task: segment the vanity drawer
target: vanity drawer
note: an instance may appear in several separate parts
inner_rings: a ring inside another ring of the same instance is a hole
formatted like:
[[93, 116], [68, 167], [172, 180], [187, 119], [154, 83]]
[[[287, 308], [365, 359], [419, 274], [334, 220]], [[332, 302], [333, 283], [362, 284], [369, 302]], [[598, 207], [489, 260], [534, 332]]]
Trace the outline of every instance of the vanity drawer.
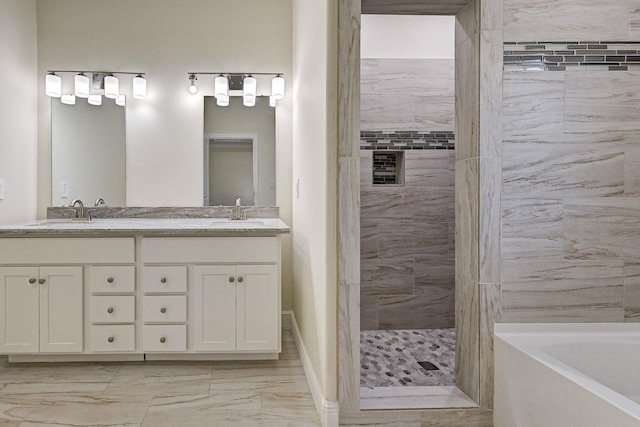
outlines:
[[92, 323], [133, 323], [135, 320], [135, 296], [92, 296], [90, 300], [90, 318]]
[[187, 334], [186, 325], [144, 325], [142, 331], [142, 350], [145, 352], [179, 352], [186, 351], [187, 347]]
[[174, 237], [172, 238], [143, 238], [141, 242], [141, 262], [150, 263], [242, 263], [248, 262], [255, 263], [278, 263], [280, 250], [278, 237], [208, 237], [186, 238]]
[[135, 291], [135, 266], [90, 266], [89, 273], [90, 291], [96, 293], [131, 293]]
[[187, 316], [187, 301], [186, 296], [182, 295], [177, 296], [143, 296], [143, 318], [144, 322], [186, 322]]
[[131, 352], [135, 351], [135, 325], [92, 325], [90, 329], [90, 351], [97, 352]]
[[186, 266], [148, 266], [143, 268], [143, 291], [147, 293], [166, 293], [187, 292], [187, 270]]

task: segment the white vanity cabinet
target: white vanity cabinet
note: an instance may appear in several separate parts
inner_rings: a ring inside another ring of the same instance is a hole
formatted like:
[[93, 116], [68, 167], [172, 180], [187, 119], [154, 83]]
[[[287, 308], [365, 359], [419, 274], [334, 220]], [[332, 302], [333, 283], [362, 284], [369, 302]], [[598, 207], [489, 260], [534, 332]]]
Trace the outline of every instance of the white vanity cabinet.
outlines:
[[17, 353], [56, 353], [79, 352], [83, 351], [83, 292], [82, 267], [68, 266], [50, 266], [44, 267], [27, 266], [23, 267], [0, 267], [0, 321], [3, 325], [0, 329], [0, 353], [10, 354]]
[[[180, 268], [175, 264], [179, 262], [188, 274], [185, 291], [176, 286], [172, 291], [168, 282], [166, 292], [179, 297], [185, 292], [187, 305], [184, 329], [178, 329], [182, 324], [182, 318], [166, 321], [168, 328], [163, 325], [146, 325], [151, 319], [145, 321], [143, 332], [143, 348], [146, 341], [150, 341], [158, 352], [158, 333], [147, 339], [147, 328], [154, 332], [163, 328], [180, 338], [183, 331], [190, 340], [186, 344], [188, 353], [228, 353], [232, 359], [234, 354], [271, 354], [274, 358], [281, 349], [280, 300], [280, 243], [278, 237], [194, 237], [190, 238], [142, 238], [141, 257], [145, 270], [160, 271], [165, 268], [167, 275], [149, 274], [155, 278], [152, 293], [157, 294], [165, 289], [158, 284], [157, 277], [169, 277], [170, 269]], [[150, 302], [143, 302], [144, 307], [159, 306]], [[157, 316], [156, 310], [149, 308], [150, 312]], [[171, 337], [165, 336], [165, 345]], [[151, 298], [145, 290], [145, 298]], [[143, 286], [147, 287], [146, 279]]]

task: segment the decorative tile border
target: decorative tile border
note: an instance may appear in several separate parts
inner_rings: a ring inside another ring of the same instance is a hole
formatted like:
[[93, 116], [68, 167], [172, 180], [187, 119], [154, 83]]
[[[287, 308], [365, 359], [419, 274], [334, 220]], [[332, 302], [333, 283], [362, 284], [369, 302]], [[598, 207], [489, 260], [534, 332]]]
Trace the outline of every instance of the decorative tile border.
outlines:
[[451, 150], [455, 149], [455, 133], [450, 131], [381, 131], [361, 131], [360, 138], [360, 150], [384, 150], [388, 149], [399, 150]]
[[565, 42], [504, 42], [504, 70], [538, 70], [543, 71], [590, 70], [602, 70], [617, 71], [640, 70], [640, 42], [634, 41], [615, 42], [599, 41]]

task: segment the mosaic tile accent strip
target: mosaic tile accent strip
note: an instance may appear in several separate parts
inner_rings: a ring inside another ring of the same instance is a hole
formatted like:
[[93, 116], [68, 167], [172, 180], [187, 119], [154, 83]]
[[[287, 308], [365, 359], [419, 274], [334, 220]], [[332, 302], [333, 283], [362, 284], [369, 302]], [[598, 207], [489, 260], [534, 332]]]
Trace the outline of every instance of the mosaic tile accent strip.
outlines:
[[640, 70], [640, 42], [632, 41], [618, 42], [596, 41], [568, 42], [504, 42], [504, 70], [534, 70], [555, 71], [578, 70], [602, 70], [617, 71]]
[[455, 149], [455, 133], [450, 131], [373, 131], [361, 131], [360, 138], [360, 150], [383, 150], [387, 149], [400, 150], [451, 150]]
[[[377, 330], [361, 331], [360, 338], [360, 358], [361, 362], [360, 379], [361, 386], [370, 387], [417, 386], [455, 386], [455, 328], [447, 329], [409, 330]], [[429, 362], [437, 367], [437, 370], [428, 370], [422, 367], [419, 362]]]
[[387, 185], [400, 184], [398, 173], [401, 161], [400, 157], [402, 153], [397, 151], [395, 152], [373, 152], [373, 185]]

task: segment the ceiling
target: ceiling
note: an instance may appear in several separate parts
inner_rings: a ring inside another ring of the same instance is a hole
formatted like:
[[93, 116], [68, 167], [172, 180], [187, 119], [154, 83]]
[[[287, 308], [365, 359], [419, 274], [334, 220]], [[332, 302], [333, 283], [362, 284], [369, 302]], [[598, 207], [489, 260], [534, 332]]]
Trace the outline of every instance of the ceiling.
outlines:
[[361, 0], [362, 14], [379, 14], [402, 15], [454, 15], [474, 0]]

